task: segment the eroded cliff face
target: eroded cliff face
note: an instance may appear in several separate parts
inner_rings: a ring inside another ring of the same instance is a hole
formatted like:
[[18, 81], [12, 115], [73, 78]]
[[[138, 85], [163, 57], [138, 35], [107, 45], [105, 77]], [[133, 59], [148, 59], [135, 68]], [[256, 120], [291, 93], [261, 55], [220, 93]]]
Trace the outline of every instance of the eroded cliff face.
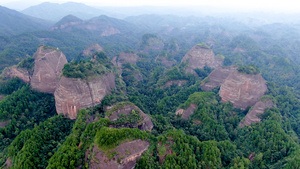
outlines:
[[21, 68], [18, 68], [17, 66], [14, 66], [10, 67], [6, 69], [5, 70], [2, 74], [1, 76], [3, 76], [5, 78], [12, 79], [10, 78], [16, 77], [20, 78], [23, 82], [28, 83], [30, 83], [30, 79], [31, 79], [29, 72], [25, 69]]
[[85, 56], [90, 56], [94, 53], [96, 52], [100, 52], [104, 50], [103, 49], [100, 45], [96, 43], [97, 44], [94, 44], [90, 46], [89, 46], [83, 51], [82, 55]]
[[[108, 118], [113, 122], [119, 119], [120, 117], [120, 115], [124, 115], [129, 116], [132, 111], [134, 110], [139, 112], [139, 116], [142, 118], [138, 122], [129, 124], [130, 123], [120, 124], [119, 124], [114, 127], [125, 127], [134, 128], [138, 128], [141, 130], [147, 130], [151, 131], [153, 127], [153, 124], [150, 117], [147, 115], [135, 105], [127, 104], [122, 106], [116, 110], [110, 113], [111, 114], [106, 117]], [[107, 111], [114, 109], [115, 106], [113, 106], [109, 108], [108, 107]]]
[[210, 73], [208, 77], [207, 82], [201, 84], [202, 89], [205, 91], [209, 91], [216, 87], [221, 86], [224, 82], [227, 77], [238, 68], [234, 67], [230, 66], [231, 67], [224, 67], [218, 68], [214, 70]]
[[199, 105], [193, 104], [192, 104], [186, 109], [177, 109], [175, 113], [177, 114], [175, 115], [181, 115], [181, 119], [182, 118], [186, 120], [188, 120], [190, 116], [191, 115], [192, 115], [198, 106]]
[[250, 126], [252, 123], [259, 122], [262, 120], [256, 115], [263, 114], [267, 108], [269, 108], [273, 107], [274, 104], [273, 103], [271, 100], [267, 100], [265, 101], [261, 101], [257, 102], [251, 110], [246, 115], [244, 120], [240, 122], [239, 127]]
[[46, 48], [44, 46], [40, 46], [34, 55], [35, 61], [34, 67], [34, 71], [30, 83], [32, 88], [38, 91], [48, 93], [54, 93], [54, 92], [59, 81], [59, 77], [61, 73], [64, 66], [67, 62], [65, 55], [59, 50], [58, 49]]
[[250, 74], [242, 73], [237, 70], [234, 70], [234, 71], [230, 73], [226, 79], [224, 81], [220, 88], [219, 94], [222, 98], [222, 102], [228, 102], [228, 101], [232, 102], [234, 107], [242, 109], [245, 109], [254, 105], [264, 94], [267, 90], [266, 82], [262, 77], [260, 74]]
[[181, 86], [187, 83], [189, 81], [187, 80], [171, 80], [167, 82], [166, 81], [165, 85], [160, 87], [162, 89], [168, 87], [169, 87], [174, 84], [180, 87]]
[[[116, 152], [116, 153], [112, 159], [108, 158], [106, 153], [102, 151], [96, 146], [94, 146], [92, 151], [93, 157], [90, 161], [85, 161], [90, 164], [89, 165], [89, 169], [96, 169], [100, 168], [107, 169], [132, 169], [134, 168], [136, 164], [136, 160], [140, 158], [144, 152], [148, 149], [149, 145], [149, 142], [138, 139], [137, 140], [129, 141], [122, 143], [118, 146], [112, 150], [108, 152], [111, 153]], [[90, 154], [89, 150], [87, 153], [86, 151], [86, 157]]]
[[101, 101], [107, 94], [111, 92], [111, 88], [112, 89], [116, 87], [115, 82], [115, 75], [112, 73], [109, 73], [96, 77], [91, 80], [87, 81], [77, 78], [67, 78], [62, 76], [56, 89], [54, 93], [56, 106], [56, 110], [58, 114], [62, 113], [71, 119], [76, 119], [77, 115], [79, 109], [84, 108], [92, 107], [101, 103]]
[[176, 64], [176, 61], [174, 60], [167, 60], [169, 59], [165, 56], [157, 56], [157, 59], [156, 57], [155, 62], [160, 63], [163, 65], [167, 67], [171, 67]]
[[222, 66], [223, 64], [223, 60], [221, 57], [217, 56], [216, 57], [214, 53], [211, 49], [207, 48], [204, 48], [199, 45], [196, 45], [184, 56], [181, 62], [185, 62], [188, 61], [188, 65], [193, 69], [200, 68], [198, 69], [203, 69], [205, 65], [211, 68], [217, 68]]
[[115, 66], [120, 67], [122, 67], [125, 63], [136, 64], [137, 60], [138, 62], [139, 56], [134, 53], [128, 52], [123, 52], [118, 55], [120, 56], [115, 56], [112, 60], [112, 62]]

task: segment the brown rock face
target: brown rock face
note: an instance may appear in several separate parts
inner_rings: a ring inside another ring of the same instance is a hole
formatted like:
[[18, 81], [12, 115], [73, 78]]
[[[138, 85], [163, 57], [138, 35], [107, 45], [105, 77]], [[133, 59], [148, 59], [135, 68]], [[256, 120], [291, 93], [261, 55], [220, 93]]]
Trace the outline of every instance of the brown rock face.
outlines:
[[7, 121], [0, 122], [0, 129], [2, 127], [6, 127], [6, 125], [11, 121], [9, 120]]
[[224, 82], [221, 86], [219, 93], [221, 97], [223, 102], [227, 102], [228, 101], [232, 102], [234, 107], [238, 108], [245, 109], [250, 106], [253, 106], [264, 94], [267, 90], [266, 82], [262, 77], [260, 74], [255, 75], [253, 74], [249, 74], [241, 73], [236, 70], [229, 74], [229, 75], [224, 81]]
[[115, 88], [115, 76], [112, 72], [104, 75], [97, 77], [87, 82], [85, 80], [73, 78], [67, 78], [63, 76], [60, 80], [58, 85], [54, 93], [56, 106], [56, 110], [58, 114], [62, 113], [71, 119], [76, 119], [78, 110], [82, 108], [86, 108], [94, 106], [101, 103], [101, 101], [107, 94], [111, 92], [111, 89]]
[[176, 84], [177, 86], [181, 86], [187, 83], [189, 81], [187, 80], [173, 80], [166, 82], [165, 85], [160, 87], [161, 89], [166, 87], [170, 87], [172, 84]]
[[90, 46], [85, 49], [82, 54], [84, 56], [91, 56], [93, 53], [98, 52], [104, 51], [103, 50], [103, 48], [98, 44], [94, 44]]
[[128, 116], [132, 111], [133, 110], [137, 110], [142, 118], [142, 120], [137, 123], [139, 124], [125, 124], [117, 127], [125, 127], [134, 128], [138, 128], [142, 130], [149, 130], [151, 131], [153, 127], [153, 124], [149, 116], [147, 115], [141, 110], [136, 106], [134, 105], [124, 105], [124, 106], [120, 108], [113, 112], [112, 113], [111, 115], [106, 118], [108, 118], [112, 121], [117, 121], [115, 120], [119, 119], [119, 115], [126, 115]]
[[28, 83], [30, 83], [30, 77], [29, 73], [26, 69], [20, 68], [17, 67], [17, 66], [13, 66], [9, 68], [4, 71], [1, 76], [5, 77], [6, 78], [10, 79], [14, 77], [16, 77], [20, 78], [23, 82]]
[[144, 152], [148, 149], [149, 145], [149, 142], [138, 139], [136, 140], [131, 141], [123, 143], [122, 142], [119, 146], [108, 152], [111, 153], [116, 152], [116, 155], [111, 159], [108, 158], [105, 152], [101, 151], [95, 145], [93, 148], [93, 157], [89, 163], [89, 168], [92, 169], [96, 169], [100, 168], [107, 169], [132, 169], [134, 168], [136, 164], [136, 160], [140, 158]]
[[52, 49], [48, 49], [43, 46], [40, 46], [34, 56], [35, 60], [34, 68], [34, 72], [32, 77], [31, 80], [31, 84], [32, 88], [38, 91], [48, 93], [54, 93], [54, 92], [59, 81], [59, 76], [61, 73], [64, 66], [67, 62], [65, 55], [59, 50]]
[[221, 84], [223, 84], [225, 80], [229, 75], [230, 74], [236, 70], [238, 68], [230, 66], [232, 67], [230, 67], [218, 68], [211, 72], [208, 77], [208, 82], [202, 84], [201, 86], [204, 91], [209, 91], [216, 87], [221, 86]]
[[240, 122], [239, 127], [244, 127], [245, 125], [250, 126], [252, 123], [259, 122], [262, 120], [256, 115], [263, 114], [264, 112], [267, 108], [271, 108], [273, 106], [273, 102], [270, 100], [266, 100], [268, 101], [260, 101], [256, 103], [250, 112], [249, 111], [245, 117], [244, 121]]
[[193, 104], [191, 104], [188, 108], [184, 110], [185, 109], [177, 109], [176, 114], [177, 115], [181, 115], [181, 119], [182, 118], [186, 120], [189, 119], [190, 115], [192, 115], [198, 106], [199, 105]]
[[115, 66], [120, 67], [122, 67], [125, 63], [136, 64], [137, 60], [138, 62], [139, 56], [134, 53], [128, 52], [123, 52], [118, 55], [120, 56], [115, 56], [112, 60], [112, 62]]
[[210, 49], [204, 48], [198, 45], [196, 45], [183, 57], [182, 62], [188, 61], [188, 64], [191, 68], [196, 69], [196, 68], [203, 69], [205, 65], [206, 66], [213, 68], [217, 68], [222, 66], [223, 64], [223, 59], [217, 56], [215, 56], [214, 52]]
[[168, 60], [165, 56], [157, 56], [156, 60], [155, 61], [155, 62], [159, 62], [163, 65], [167, 67], [172, 67], [175, 63], [176, 65], [176, 61], [172, 60]]

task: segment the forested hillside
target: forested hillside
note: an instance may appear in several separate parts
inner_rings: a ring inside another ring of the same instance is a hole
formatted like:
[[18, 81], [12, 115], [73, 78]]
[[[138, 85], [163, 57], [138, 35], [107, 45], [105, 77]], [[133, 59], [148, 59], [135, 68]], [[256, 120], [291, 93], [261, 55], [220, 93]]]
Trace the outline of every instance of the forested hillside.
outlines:
[[[299, 27], [295, 24], [252, 25], [228, 19], [209, 17], [188, 17], [143, 15], [130, 17], [124, 20], [101, 16], [88, 20], [82, 20], [70, 15], [53, 25], [52, 29], [0, 37], [0, 68], [3, 72], [0, 77], [0, 168], [6, 168], [141, 168], [219, 168], [238, 169], [277, 168], [296, 169], [300, 168], [300, 93]], [[51, 80], [51, 91], [38, 92], [36, 87], [47, 81]], [[26, 71], [26, 80], [22, 77]]]

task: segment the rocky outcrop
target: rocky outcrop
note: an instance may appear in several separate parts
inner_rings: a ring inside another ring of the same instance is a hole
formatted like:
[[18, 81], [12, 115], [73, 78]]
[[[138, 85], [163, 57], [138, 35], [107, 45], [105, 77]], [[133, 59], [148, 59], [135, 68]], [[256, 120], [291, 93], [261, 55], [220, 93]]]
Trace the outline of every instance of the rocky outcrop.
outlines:
[[94, 44], [88, 47], [83, 51], [82, 56], [91, 56], [93, 53], [98, 52], [102, 52], [103, 50], [103, 49], [100, 45], [96, 43], [97, 44]]
[[192, 115], [198, 106], [199, 105], [193, 104], [192, 104], [186, 109], [177, 109], [176, 111], [176, 115], [181, 115], [181, 119], [182, 118], [186, 120], [189, 119], [190, 115]]
[[273, 102], [270, 100], [266, 100], [264, 101], [260, 101], [256, 103], [252, 109], [248, 112], [243, 121], [240, 122], [239, 127], [250, 126], [252, 123], [259, 122], [262, 120], [256, 115], [263, 114], [267, 108], [271, 108], [273, 106]]
[[[140, 158], [144, 152], [148, 149], [149, 145], [149, 142], [138, 139], [137, 140], [129, 141], [122, 143], [118, 146], [112, 150], [111, 149], [108, 153], [102, 152], [104, 151], [99, 150], [97, 146], [94, 146], [92, 151], [93, 157], [89, 162], [85, 161], [89, 163], [89, 168], [92, 169], [104, 168], [107, 169], [132, 169], [134, 168], [136, 164], [136, 160]], [[107, 154], [111, 154], [115, 152], [116, 154], [111, 158], [107, 157]], [[87, 155], [89, 153], [86, 153], [86, 157]]]
[[13, 67], [10, 67], [4, 70], [4, 71], [1, 76], [5, 78], [10, 79], [14, 77], [18, 77], [20, 79], [24, 82], [26, 83], [30, 83], [30, 78], [31, 78], [29, 73], [26, 69], [20, 68], [16, 66], [11, 66]]
[[160, 87], [161, 89], [164, 88], [169, 87], [174, 84], [180, 87], [181, 86], [187, 83], [189, 81], [187, 80], [172, 80], [167, 82], [166, 81], [165, 85]]
[[[163, 145], [160, 141], [158, 144], [158, 147], [157, 149], [159, 161], [160, 164], [163, 164], [164, 159], [166, 159], [166, 156], [170, 154], [173, 154], [172, 145], [175, 143], [171, 140], [167, 140], [165, 145], [164, 143]], [[162, 146], [166, 149], [166, 152], [164, 154], [160, 154], [159, 149], [159, 147], [163, 147]]]
[[155, 62], [160, 63], [163, 65], [167, 67], [172, 67], [175, 63], [176, 65], [176, 61], [174, 60], [168, 60], [167, 57], [163, 56], [157, 56], [157, 59], [156, 57]]
[[[147, 115], [141, 110], [138, 107], [131, 103], [131, 104], [124, 103], [120, 103], [107, 109], [107, 113], [108, 111], [106, 118], [108, 118], [113, 122], [119, 119], [121, 115], [126, 115], [128, 118], [130, 114], [131, 114], [133, 110], [139, 112], [139, 116], [142, 118], [140, 120], [134, 123], [116, 124], [115, 127], [123, 127], [134, 128], [138, 128], [142, 130], [149, 130], [151, 131], [153, 127], [153, 124], [150, 117]], [[115, 109], [117, 110], [114, 110]]]
[[67, 62], [65, 55], [58, 49], [55, 49], [47, 47], [41, 46], [34, 55], [35, 62], [33, 75], [30, 83], [32, 88], [38, 91], [48, 93], [54, 93], [54, 92], [59, 81], [59, 77], [61, 73], [64, 66]]
[[201, 84], [201, 88], [205, 91], [209, 91], [216, 87], [221, 86], [224, 82], [225, 80], [229, 75], [230, 74], [236, 70], [238, 68], [234, 67], [230, 66], [231, 67], [226, 67], [218, 68], [211, 72], [208, 77], [207, 82], [205, 82]]
[[115, 82], [115, 75], [112, 73], [109, 73], [96, 77], [91, 80], [87, 81], [77, 78], [67, 78], [62, 76], [56, 89], [54, 93], [56, 106], [56, 110], [58, 114], [62, 113], [71, 119], [76, 119], [78, 110], [84, 108], [92, 107], [101, 103], [101, 101], [107, 94], [111, 92], [111, 88], [112, 89], [116, 87]]
[[254, 105], [264, 94], [267, 90], [266, 82], [262, 77], [260, 74], [250, 74], [242, 73], [237, 70], [233, 71], [233, 73], [232, 71], [224, 81], [220, 88], [219, 94], [222, 98], [222, 102], [228, 102], [228, 101], [232, 102], [234, 107], [238, 108], [245, 109]]
[[0, 129], [2, 127], [6, 127], [6, 125], [11, 121], [9, 120], [1, 122], [0, 123]]
[[192, 68], [193, 69], [200, 68], [198, 69], [203, 69], [205, 65], [211, 68], [217, 68], [222, 66], [223, 64], [223, 58], [222, 58], [219, 56], [215, 56], [214, 52], [209, 48], [205, 47], [204, 47], [201, 45], [196, 45], [189, 51], [187, 53], [183, 58], [181, 62], [188, 62], [188, 66]]
[[144, 53], [155, 52], [159, 52], [163, 50], [164, 49], [164, 45], [163, 41], [156, 36], [157, 35], [149, 34], [145, 34], [142, 38], [142, 39], [139, 45], [139, 52]]
[[123, 52], [118, 55], [120, 56], [115, 56], [112, 60], [112, 62], [115, 66], [120, 67], [122, 67], [125, 63], [136, 64], [137, 60], [138, 62], [139, 56], [132, 52]]
[[242, 48], [236, 47], [233, 51], [233, 53], [243, 53], [247, 52], [247, 50]]

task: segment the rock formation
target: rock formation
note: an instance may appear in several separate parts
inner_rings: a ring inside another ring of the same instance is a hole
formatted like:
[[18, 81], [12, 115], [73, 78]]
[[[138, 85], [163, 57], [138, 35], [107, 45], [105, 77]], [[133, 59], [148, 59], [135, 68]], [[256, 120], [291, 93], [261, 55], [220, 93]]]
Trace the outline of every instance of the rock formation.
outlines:
[[139, 45], [139, 52], [144, 53], [148, 53], [152, 51], [153, 52], [159, 52], [163, 50], [164, 49], [164, 45], [163, 41], [159, 39], [156, 35], [150, 34], [146, 34], [144, 35], [143, 35], [142, 39]]
[[216, 87], [221, 86], [224, 82], [225, 80], [229, 75], [230, 74], [238, 68], [231, 66], [230, 67], [226, 67], [218, 68], [212, 71], [209, 75], [207, 79], [207, 82], [201, 84], [202, 89], [205, 91], [209, 91]]
[[189, 81], [187, 80], [172, 80], [167, 82], [166, 81], [165, 85], [160, 87], [161, 89], [167, 87], [169, 87], [174, 84], [178, 86], [181, 86], [187, 83]]
[[[136, 164], [136, 160], [140, 158], [144, 152], [148, 149], [149, 145], [149, 142], [138, 139], [137, 140], [129, 141], [122, 143], [112, 150], [111, 150], [107, 153], [111, 153], [116, 152], [116, 153], [112, 159], [108, 158], [106, 153], [100, 150], [99, 150], [97, 146], [94, 146], [92, 151], [93, 157], [89, 162], [89, 168], [92, 169], [104, 168], [107, 169], [130, 169], [134, 168]], [[89, 153], [87, 151], [86, 155], [87, 157]]]
[[11, 66], [13, 67], [10, 67], [4, 70], [4, 71], [1, 76], [3, 76], [5, 78], [12, 79], [10, 78], [16, 77], [20, 78], [23, 82], [28, 83], [30, 83], [30, 79], [31, 79], [29, 72], [26, 69], [20, 68], [16, 66]]
[[104, 50], [103, 49], [100, 45], [96, 43], [97, 44], [94, 44], [90, 46], [89, 46], [83, 51], [82, 56], [90, 56], [94, 53], [96, 52], [100, 52]]
[[189, 119], [190, 115], [192, 115], [198, 106], [199, 105], [193, 104], [192, 104], [186, 109], [177, 109], [176, 111], [176, 115], [181, 115], [181, 119], [182, 118], [186, 120]]
[[78, 110], [82, 108], [86, 108], [94, 106], [101, 103], [101, 101], [107, 94], [111, 92], [111, 88], [112, 89], [116, 87], [115, 82], [115, 75], [112, 73], [109, 73], [96, 77], [91, 80], [87, 81], [77, 78], [67, 78], [62, 76], [56, 89], [54, 93], [56, 106], [56, 110], [58, 114], [62, 113], [71, 119], [76, 119]]
[[61, 73], [64, 66], [67, 62], [65, 55], [58, 49], [48, 48], [50, 47], [40, 46], [34, 56], [35, 62], [33, 75], [31, 79], [31, 87], [36, 90], [41, 92], [50, 93], [54, 93], [55, 90], [59, 80], [59, 77]]
[[239, 127], [244, 127], [246, 125], [250, 126], [251, 124], [256, 122], [260, 122], [262, 120], [256, 115], [263, 114], [267, 108], [271, 108], [273, 106], [273, 102], [270, 100], [266, 100], [264, 101], [260, 101], [256, 103], [252, 109], [248, 112], [243, 121], [240, 122]]
[[124, 103], [124, 102], [113, 106], [107, 109], [107, 118], [108, 118], [113, 122], [119, 119], [120, 117], [120, 115], [125, 115], [128, 117], [133, 110], [139, 112], [139, 116], [141, 117], [141, 120], [133, 124], [125, 123], [127, 124], [117, 124], [116, 128], [117, 127], [125, 127], [134, 128], [138, 128], [142, 130], [149, 130], [151, 131], [153, 127], [153, 124], [149, 116], [147, 115], [141, 110], [138, 107], [131, 103]]
[[176, 61], [174, 60], [167, 60], [169, 59], [165, 56], [157, 56], [157, 59], [156, 57], [155, 62], [160, 63], [165, 66], [168, 67], [172, 67], [175, 63], [176, 65]]
[[200, 68], [198, 69], [203, 69], [205, 65], [211, 68], [217, 68], [222, 66], [223, 64], [223, 58], [222, 58], [219, 56], [215, 56], [214, 52], [208, 47], [205, 47], [201, 44], [194, 46], [183, 58], [181, 62], [185, 62], [188, 61], [188, 66], [193, 69]]
[[224, 81], [220, 88], [219, 94], [222, 98], [222, 102], [226, 102], [228, 101], [232, 102], [234, 107], [238, 108], [245, 109], [248, 107], [253, 106], [264, 94], [267, 90], [266, 82], [262, 77], [260, 74], [250, 74], [242, 73], [237, 70], [236, 70], [231, 73], [228, 76]]
[[120, 56], [115, 56], [112, 60], [112, 62], [115, 66], [120, 67], [122, 67], [125, 63], [136, 64], [137, 60], [138, 62], [139, 56], [132, 52], [123, 52], [118, 55]]

